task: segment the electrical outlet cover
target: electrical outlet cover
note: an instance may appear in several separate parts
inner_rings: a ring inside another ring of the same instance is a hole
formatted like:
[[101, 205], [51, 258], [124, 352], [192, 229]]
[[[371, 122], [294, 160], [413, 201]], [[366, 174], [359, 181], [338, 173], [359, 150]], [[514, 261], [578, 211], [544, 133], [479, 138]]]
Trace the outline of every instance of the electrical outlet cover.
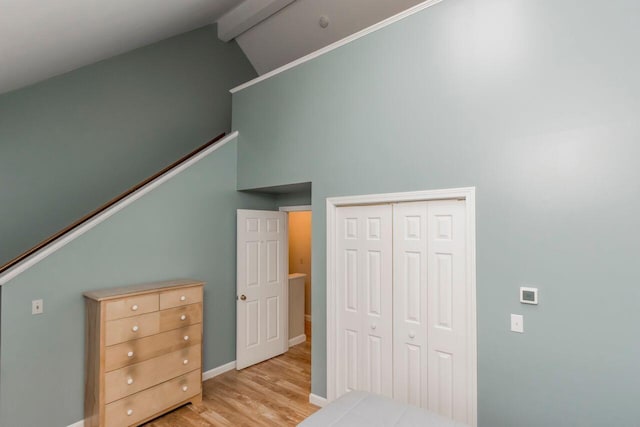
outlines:
[[43, 302], [44, 301], [40, 299], [38, 300], [33, 300], [32, 303], [32, 315], [41, 314], [44, 312]]

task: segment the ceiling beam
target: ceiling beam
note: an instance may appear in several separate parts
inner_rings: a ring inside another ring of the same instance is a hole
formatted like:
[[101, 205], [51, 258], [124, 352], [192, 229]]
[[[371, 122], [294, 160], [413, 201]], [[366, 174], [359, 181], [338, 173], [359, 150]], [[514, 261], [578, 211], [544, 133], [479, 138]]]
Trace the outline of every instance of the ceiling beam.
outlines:
[[293, 2], [295, 0], [245, 0], [230, 11], [225, 14], [217, 20], [218, 34], [219, 39], [228, 42], [278, 11]]

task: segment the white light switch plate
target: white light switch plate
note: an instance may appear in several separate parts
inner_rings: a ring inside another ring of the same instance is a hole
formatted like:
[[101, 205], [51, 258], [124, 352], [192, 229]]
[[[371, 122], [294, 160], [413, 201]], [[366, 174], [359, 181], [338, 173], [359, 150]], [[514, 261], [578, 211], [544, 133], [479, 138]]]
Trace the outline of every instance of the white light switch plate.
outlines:
[[523, 315], [511, 314], [511, 331], [515, 332], [522, 333], [524, 332], [523, 319]]

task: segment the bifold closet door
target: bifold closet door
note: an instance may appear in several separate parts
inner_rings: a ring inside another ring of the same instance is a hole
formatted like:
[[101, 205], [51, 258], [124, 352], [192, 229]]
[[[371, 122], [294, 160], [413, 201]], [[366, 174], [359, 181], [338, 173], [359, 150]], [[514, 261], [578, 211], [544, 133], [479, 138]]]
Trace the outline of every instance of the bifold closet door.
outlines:
[[465, 201], [446, 200], [395, 204], [393, 208], [394, 225], [393, 234], [394, 280], [393, 284], [394, 336], [394, 399], [426, 408], [452, 419], [465, 423], [470, 422], [469, 393], [468, 315], [469, 311], [466, 283], [465, 216]]
[[337, 292], [337, 397], [351, 390], [363, 390], [392, 397], [393, 393], [392, 280], [392, 205], [338, 207], [336, 216], [337, 224], [336, 230], [337, 258], [336, 262]]

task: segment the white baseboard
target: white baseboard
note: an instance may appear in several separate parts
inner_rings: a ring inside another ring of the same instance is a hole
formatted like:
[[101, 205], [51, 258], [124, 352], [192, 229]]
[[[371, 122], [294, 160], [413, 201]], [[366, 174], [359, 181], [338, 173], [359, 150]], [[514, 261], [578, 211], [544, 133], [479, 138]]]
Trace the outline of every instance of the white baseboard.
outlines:
[[329, 401], [325, 398], [311, 393], [309, 395], [309, 402], [314, 405], [321, 407], [327, 406], [328, 402]]
[[68, 426], [69, 427], [84, 427], [84, 420], [83, 420], [76, 422]]
[[305, 313], [305, 321], [310, 322], [311, 322], [311, 315], [306, 315]]
[[236, 369], [236, 362], [235, 360], [225, 364], [217, 367], [207, 371], [203, 372], [203, 381], [213, 378], [224, 373]]
[[299, 336], [289, 339], [289, 347], [295, 346], [295, 345], [303, 343], [306, 341], [306, 335], [304, 334], [299, 335]]

